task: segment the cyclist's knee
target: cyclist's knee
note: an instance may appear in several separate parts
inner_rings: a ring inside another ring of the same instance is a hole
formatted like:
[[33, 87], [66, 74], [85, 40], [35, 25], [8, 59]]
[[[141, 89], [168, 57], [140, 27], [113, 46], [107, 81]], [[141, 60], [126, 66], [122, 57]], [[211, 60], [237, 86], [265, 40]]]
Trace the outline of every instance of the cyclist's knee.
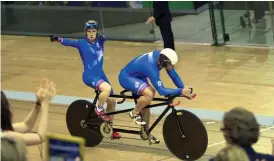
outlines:
[[101, 92], [105, 92], [110, 94], [111, 92], [111, 87], [107, 82], [103, 82], [99, 87], [99, 89]]
[[155, 89], [150, 86], [149, 86], [143, 91], [142, 95], [146, 97], [147, 101], [150, 102], [152, 101], [155, 95]]

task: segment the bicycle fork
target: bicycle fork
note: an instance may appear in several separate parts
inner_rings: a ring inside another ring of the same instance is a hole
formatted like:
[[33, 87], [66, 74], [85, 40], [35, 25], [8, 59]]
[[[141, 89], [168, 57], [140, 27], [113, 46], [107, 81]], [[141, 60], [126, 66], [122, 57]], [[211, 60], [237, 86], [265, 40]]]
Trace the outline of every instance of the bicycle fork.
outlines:
[[172, 108], [172, 113], [175, 119], [175, 120], [180, 132], [183, 139], [186, 137], [185, 134], [185, 133], [182, 128], [182, 126], [179, 121], [177, 116], [177, 112], [175, 108], [174, 107], [170, 107]]

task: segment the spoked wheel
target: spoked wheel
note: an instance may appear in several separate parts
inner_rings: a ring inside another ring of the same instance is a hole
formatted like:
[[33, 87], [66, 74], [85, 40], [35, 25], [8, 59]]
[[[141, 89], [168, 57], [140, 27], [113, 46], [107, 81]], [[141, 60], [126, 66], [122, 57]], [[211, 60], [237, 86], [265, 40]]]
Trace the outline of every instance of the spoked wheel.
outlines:
[[[202, 122], [197, 116], [190, 112], [185, 110], [178, 110], [175, 112], [173, 112], [167, 116], [164, 122], [163, 127], [163, 136], [165, 143], [167, 147], [174, 155], [180, 159], [185, 160], [196, 160], [203, 156], [207, 148], [208, 142], [208, 137], [206, 129]], [[185, 135], [182, 135], [182, 134], [179, 128], [178, 124], [180, 124], [182, 131]], [[177, 115], [178, 120], [177, 122], [176, 117]]]
[[[100, 128], [101, 121], [96, 115], [95, 110], [94, 112], [95, 107], [93, 104], [88, 101], [84, 100], [77, 100], [75, 101], [69, 105], [66, 115], [66, 121], [68, 129], [71, 135], [85, 138], [86, 142], [86, 146], [91, 147], [93, 147], [97, 145], [103, 140], [103, 136], [101, 135]], [[90, 112], [90, 116], [88, 122], [84, 122], [88, 116]]]

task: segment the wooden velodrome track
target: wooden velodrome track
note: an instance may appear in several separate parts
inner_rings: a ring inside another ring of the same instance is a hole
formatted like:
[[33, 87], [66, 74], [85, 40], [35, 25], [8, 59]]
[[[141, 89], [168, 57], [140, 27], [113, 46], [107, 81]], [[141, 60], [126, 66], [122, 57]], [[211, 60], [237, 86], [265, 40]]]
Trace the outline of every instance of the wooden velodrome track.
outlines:
[[[216, 47], [200, 45], [176, 44], [176, 50], [179, 54], [179, 63], [176, 69], [186, 84], [193, 86], [198, 95], [195, 101], [191, 101], [180, 99], [182, 106], [197, 109], [201, 109], [209, 111], [204, 115], [210, 115], [210, 111], [217, 111], [224, 112], [236, 106], [241, 106], [253, 111], [256, 115], [273, 118], [274, 114], [274, 51], [270, 49], [256, 48], [232, 47]], [[91, 98], [95, 97], [94, 91], [84, 85], [82, 81], [82, 63], [77, 50], [72, 48], [63, 46], [57, 43], [51, 43], [48, 38], [17, 36], [2, 36], [1, 61], [2, 90], [7, 90], [29, 92], [34, 92], [37, 85], [39, 85], [41, 78], [46, 77], [56, 82], [58, 95], [86, 97]], [[127, 138], [113, 141], [107, 139], [101, 144], [95, 148], [86, 148], [86, 159], [98, 161], [124, 161], [133, 160], [169, 161], [178, 160], [166, 149], [161, 133], [163, 120], [153, 133], [155, 135], [161, 139], [160, 145], [155, 145], [149, 146], [147, 142], [142, 140], [137, 136], [123, 134], [121, 135]], [[161, 48], [162, 44], [120, 42], [110, 41], [105, 44], [104, 68], [107, 75], [110, 80], [115, 91], [117, 93], [123, 90], [118, 83], [118, 72], [124, 65], [136, 56], [142, 53]], [[204, 120], [209, 136], [209, 146], [205, 155], [199, 160], [207, 160], [225, 145], [223, 137], [219, 129], [221, 124], [219, 121], [214, 121], [208, 120]], [[65, 134], [69, 134], [66, 126], [65, 117], [67, 106], [54, 104], [50, 109], [49, 124], [49, 132]], [[273, 125], [262, 126], [261, 137], [257, 144], [253, 147], [258, 151], [266, 153], [271, 153], [271, 146], [270, 139], [274, 137], [274, 132]], [[14, 114], [14, 121], [20, 121], [24, 119], [31, 108], [35, 105], [31, 102], [16, 100], [10, 100]], [[31, 161], [41, 160], [38, 147], [33, 146], [28, 148], [29, 157]], [[126, 114], [115, 115], [115, 120], [118, 124], [127, 125], [131, 124], [130, 120]], [[162, 79], [166, 87], [174, 87], [170, 79], [167, 79], [165, 72], [162, 72]], [[158, 115], [154, 115], [151, 119], [155, 119]]]

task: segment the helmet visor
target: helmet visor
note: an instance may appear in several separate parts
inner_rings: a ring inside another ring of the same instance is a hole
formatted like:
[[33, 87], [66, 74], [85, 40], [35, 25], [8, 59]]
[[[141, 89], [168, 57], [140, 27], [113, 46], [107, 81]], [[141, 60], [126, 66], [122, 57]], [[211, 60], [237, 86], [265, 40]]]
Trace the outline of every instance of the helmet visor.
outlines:
[[95, 23], [86, 23], [85, 26], [85, 30], [90, 29], [98, 29], [99, 28], [97, 24]]

